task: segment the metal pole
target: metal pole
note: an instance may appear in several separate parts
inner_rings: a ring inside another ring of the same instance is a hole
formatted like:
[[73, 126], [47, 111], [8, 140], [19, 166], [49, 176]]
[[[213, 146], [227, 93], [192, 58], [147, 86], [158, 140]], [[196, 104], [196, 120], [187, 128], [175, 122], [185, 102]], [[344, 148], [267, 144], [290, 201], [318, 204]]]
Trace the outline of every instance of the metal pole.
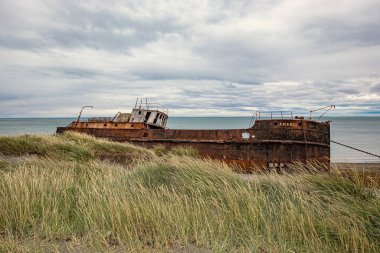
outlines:
[[79, 122], [82, 112], [84, 108], [93, 108], [93, 106], [91, 106], [85, 105], [87, 106], [83, 106], [80, 111], [79, 115], [77, 119], [77, 122]]

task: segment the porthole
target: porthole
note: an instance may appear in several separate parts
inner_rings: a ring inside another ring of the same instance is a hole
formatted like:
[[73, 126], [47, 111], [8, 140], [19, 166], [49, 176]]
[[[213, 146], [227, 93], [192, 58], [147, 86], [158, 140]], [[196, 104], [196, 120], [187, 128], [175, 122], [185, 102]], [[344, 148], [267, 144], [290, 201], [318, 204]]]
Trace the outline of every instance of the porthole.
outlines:
[[119, 126], [117, 125], [119, 124], [115, 124], [115, 127]]
[[278, 122], [274, 122], [274, 125], [277, 126], [278, 124]]
[[104, 125], [105, 126], [107, 126], [106, 122]]
[[302, 123], [300, 122], [299, 121], [298, 126], [302, 126]]
[[131, 126], [132, 127], [134, 127], [133, 123]]

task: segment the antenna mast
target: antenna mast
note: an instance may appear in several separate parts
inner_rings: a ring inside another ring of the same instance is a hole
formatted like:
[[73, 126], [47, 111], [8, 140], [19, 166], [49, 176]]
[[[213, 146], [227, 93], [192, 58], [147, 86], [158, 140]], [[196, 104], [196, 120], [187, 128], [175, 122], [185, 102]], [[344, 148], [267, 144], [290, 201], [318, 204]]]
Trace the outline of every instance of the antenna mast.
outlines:
[[317, 109], [311, 110], [310, 109], [310, 114], [309, 118], [311, 121], [312, 117], [312, 114], [313, 112], [321, 110], [326, 109], [324, 113], [319, 116], [318, 119], [322, 118], [327, 112], [333, 108], [337, 108], [336, 107], [335, 105], [331, 105], [323, 107]]

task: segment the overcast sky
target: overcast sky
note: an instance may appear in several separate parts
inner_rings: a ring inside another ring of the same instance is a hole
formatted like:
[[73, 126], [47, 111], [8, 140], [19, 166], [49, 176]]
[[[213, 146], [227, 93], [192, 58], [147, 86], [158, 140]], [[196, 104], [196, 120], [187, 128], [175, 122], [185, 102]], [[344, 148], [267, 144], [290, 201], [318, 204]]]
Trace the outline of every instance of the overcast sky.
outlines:
[[275, 0], [227, 1], [143, 1], [96, 1], [64, 0], [60, 1], [16, 0], [0, 0], [0, 117], [31, 117], [76, 116], [82, 105], [93, 105], [95, 109], [88, 109], [84, 114], [110, 116], [118, 111], [128, 112], [134, 104], [137, 97], [164, 104], [169, 108], [169, 116], [250, 116], [254, 110], [292, 110], [305, 114], [308, 109], [336, 103], [337, 109], [331, 115], [380, 115], [380, 0], [311, 1], [299, 0], [279, 1]]

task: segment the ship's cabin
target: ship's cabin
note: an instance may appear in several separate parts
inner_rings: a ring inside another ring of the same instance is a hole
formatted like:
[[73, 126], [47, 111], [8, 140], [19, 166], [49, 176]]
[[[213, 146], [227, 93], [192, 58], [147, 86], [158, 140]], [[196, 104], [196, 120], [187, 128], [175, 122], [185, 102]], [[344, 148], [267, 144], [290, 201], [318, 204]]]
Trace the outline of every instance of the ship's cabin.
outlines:
[[151, 128], [166, 128], [167, 121], [168, 117], [168, 115], [162, 111], [156, 109], [142, 108], [134, 108], [132, 111], [130, 121], [132, 123], [143, 123], [147, 125]]
[[117, 113], [111, 121], [114, 122], [120, 122], [129, 123], [132, 128], [141, 128], [142, 125], [144, 129], [145, 128], [156, 129], [162, 129], [166, 128], [168, 117], [168, 109], [164, 106], [160, 104], [156, 103], [149, 103], [141, 103], [137, 106], [137, 102], [131, 113]]

